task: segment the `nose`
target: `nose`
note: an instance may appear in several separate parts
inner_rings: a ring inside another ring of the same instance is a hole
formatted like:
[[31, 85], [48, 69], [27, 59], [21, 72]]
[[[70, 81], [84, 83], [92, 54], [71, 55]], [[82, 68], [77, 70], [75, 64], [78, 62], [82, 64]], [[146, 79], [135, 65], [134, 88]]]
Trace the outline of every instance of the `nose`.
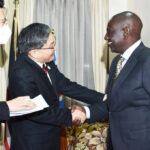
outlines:
[[54, 51], [56, 51], [56, 44], [54, 47]]
[[109, 39], [107, 33], [106, 33], [104, 37], [105, 40], [108, 40]]

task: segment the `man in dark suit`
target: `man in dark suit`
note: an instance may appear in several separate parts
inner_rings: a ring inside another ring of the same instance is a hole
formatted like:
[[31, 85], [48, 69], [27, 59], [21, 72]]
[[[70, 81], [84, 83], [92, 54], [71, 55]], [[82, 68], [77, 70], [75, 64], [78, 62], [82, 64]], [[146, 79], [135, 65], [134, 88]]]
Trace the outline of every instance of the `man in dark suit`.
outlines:
[[38, 23], [35, 23], [28, 26], [22, 30], [18, 38], [18, 49], [20, 50], [20, 54], [14, 67], [13, 72], [10, 77], [9, 86], [10, 93], [10, 98], [22, 95], [28, 95], [33, 98], [41, 94], [45, 100], [49, 104], [49, 108], [45, 109], [42, 111], [31, 114], [24, 116], [12, 118], [10, 122], [11, 130], [12, 132], [11, 137], [11, 150], [60, 150], [60, 128], [62, 124], [68, 126], [72, 125], [72, 117], [71, 110], [66, 108], [62, 109], [59, 108], [59, 101], [58, 94], [60, 93], [69, 97], [80, 100], [87, 103], [92, 104], [99, 101], [99, 100], [103, 99], [104, 95], [92, 90], [90, 90], [74, 82], [72, 82], [68, 79], [61, 73], [59, 71], [57, 67], [53, 62], [54, 57], [54, 53], [56, 49], [55, 42], [55, 38], [48, 25]]
[[107, 28], [107, 32], [104, 39], [108, 41], [108, 45], [114, 53], [115, 52], [120, 53], [120, 55], [116, 56], [112, 62], [110, 70], [109, 78], [107, 87], [107, 91], [108, 97], [106, 101], [95, 104], [90, 107], [90, 123], [105, 118], [109, 118], [108, 146], [107, 150], [150, 150], [150, 87], [150, 49], [144, 46], [144, 45], [141, 41], [141, 37], [142, 23], [141, 19], [135, 14], [131, 12], [126, 11], [118, 14], [112, 17], [108, 24]]
[[[0, 122], [7, 121], [9, 118], [10, 112], [15, 111], [27, 110], [31, 109], [35, 107], [35, 104], [30, 101], [26, 100], [31, 98], [28, 97], [26, 96], [24, 97], [19, 97], [12, 100], [8, 102], [0, 102]], [[4, 1], [2, 0], [0, 0], [0, 45], [2, 44], [6, 44], [6, 43], [8, 40], [10, 36], [10, 30], [6, 22], [6, 17], [3, 9], [4, 5]]]

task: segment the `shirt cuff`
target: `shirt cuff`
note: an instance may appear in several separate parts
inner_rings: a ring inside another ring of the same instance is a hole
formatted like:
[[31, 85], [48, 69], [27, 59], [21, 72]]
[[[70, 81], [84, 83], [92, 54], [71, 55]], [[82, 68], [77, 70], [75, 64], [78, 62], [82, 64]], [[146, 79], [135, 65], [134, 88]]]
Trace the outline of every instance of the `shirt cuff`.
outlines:
[[107, 94], [105, 94], [103, 98], [103, 101], [106, 101], [107, 99]]
[[86, 119], [90, 119], [90, 111], [88, 107], [86, 106], [84, 106], [84, 108], [86, 112]]

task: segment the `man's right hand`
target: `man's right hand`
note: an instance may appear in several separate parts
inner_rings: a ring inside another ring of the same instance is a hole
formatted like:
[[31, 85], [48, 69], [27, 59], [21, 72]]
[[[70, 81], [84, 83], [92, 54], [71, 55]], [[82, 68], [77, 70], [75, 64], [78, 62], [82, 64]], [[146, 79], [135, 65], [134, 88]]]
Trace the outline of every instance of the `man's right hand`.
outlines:
[[84, 108], [80, 106], [76, 105], [75, 104], [72, 108], [72, 124], [78, 126], [82, 124], [82, 122], [83, 124], [86, 119], [86, 112]]
[[22, 97], [18, 97], [6, 102], [9, 108], [10, 112], [14, 112], [18, 111], [29, 110], [33, 109], [37, 106], [31, 101], [30, 102], [30, 97], [28, 96], [20, 96]]

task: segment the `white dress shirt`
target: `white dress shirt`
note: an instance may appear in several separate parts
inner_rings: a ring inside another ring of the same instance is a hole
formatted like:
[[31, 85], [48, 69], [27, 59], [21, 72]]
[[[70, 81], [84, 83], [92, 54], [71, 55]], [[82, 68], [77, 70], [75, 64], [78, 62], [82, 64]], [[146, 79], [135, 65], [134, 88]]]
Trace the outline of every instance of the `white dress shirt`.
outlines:
[[123, 68], [129, 58], [136, 48], [140, 45], [141, 41], [142, 40], [139, 40], [137, 41], [131, 46], [126, 50], [125, 51], [121, 56], [125, 59], [122, 63], [122, 66]]

